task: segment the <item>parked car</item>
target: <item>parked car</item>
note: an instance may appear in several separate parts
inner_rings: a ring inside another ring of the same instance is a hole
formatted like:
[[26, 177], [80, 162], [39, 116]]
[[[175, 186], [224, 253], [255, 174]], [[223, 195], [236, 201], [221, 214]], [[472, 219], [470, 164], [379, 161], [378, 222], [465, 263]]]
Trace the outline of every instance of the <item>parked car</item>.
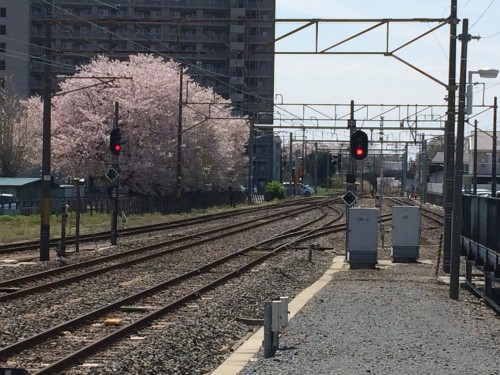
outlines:
[[315, 194], [315, 193], [314, 189], [310, 186], [306, 184], [303, 187], [303, 195], [310, 196]]
[[314, 188], [307, 184], [303, 185], [310, 191], [311, 195], [315, 193], [315, 192]]
[[[295, 194], [299, 195], [310, 196], [315, 194], [314, 189], [308, 185], [300, 183], [296, 183], [295, 186], [296, 190]], [[284, 182], [283, 185], [288, 196], [289, 195], [293, 195], [294, 193], [294, 183], [290, 184], [289, 182]]]

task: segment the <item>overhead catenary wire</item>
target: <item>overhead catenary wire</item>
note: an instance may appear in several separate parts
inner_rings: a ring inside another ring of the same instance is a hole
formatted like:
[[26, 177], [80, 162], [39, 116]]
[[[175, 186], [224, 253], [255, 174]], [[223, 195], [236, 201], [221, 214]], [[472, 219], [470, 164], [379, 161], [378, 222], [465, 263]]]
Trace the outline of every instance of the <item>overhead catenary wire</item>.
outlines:
[[[178, 61], [187, 66], [194, 67], [200, 71], [207, 73], [207, 77], [212, 77], [215, 82], [219, 82], [221, 86], [227, 87], [237, 92], [245, 94], [255, 99], [259, 100], [272, 102], [272, 98], [260, 95], [250, 90], [243, 90], [239, 87], [234, 86], [225, 81], [216, 78], [216, 76], [227, 78], [227, 75], [225, 75], [210, 71], [199, 66], [181, 57], [174, 58], [167, 53], [160, 52], [147, 47], [143, 47], [148, 51], [160, 56]], [[127, 41], [135, 45], [143, 45], [124, 36], [114, 33], [105, 27], [102, 27], [71, 12], [66, 11], [66, 13], [78, 20], [94, 26], [107, 32], [122, 40]], [[142, 25], [138, 22], [137, 29], [129, 30], [136, 33], [142, 30], [142, 35], [146, 34], [150, 36], [149, 41], [158, 42], [167, 49], [170, 49], [165, 44]], [[56, 9], [65, 10], [49, 1], [45, 0], [39, 0], [43, 3], [52, 6]], [[105, 5], [113, 9], [118, 9], [118, 6], [114, 6], [110, 4], [106, 4], [98, 0], [93, 0], [97, 3]], [[76, 56], [87, 57], [88, 59], [88, 55], [77, 54], [72, 51], [68, 51], [67, 54]], [[493, 0], [481, 16], [485, 14], [494, 1]], [[21, 0], [28, 4], [32, 2], [28, 0]], [[68, 64], [68, 67], [75, 67]], [[467, 5], [467, 3], [461, 6]]]
[[488, 36], [482, 36], [481, 38], [485, 39], [494, 37], [498, 35], [500, 35], [500, 31], [498, 32], [497, 32]]
[[491, 1], [484, 11], [481, 14], [475, 22], [470, 26], [469, 30], [475, 26], [488, 11], [495, 1], [496, 0], [491, 0]]

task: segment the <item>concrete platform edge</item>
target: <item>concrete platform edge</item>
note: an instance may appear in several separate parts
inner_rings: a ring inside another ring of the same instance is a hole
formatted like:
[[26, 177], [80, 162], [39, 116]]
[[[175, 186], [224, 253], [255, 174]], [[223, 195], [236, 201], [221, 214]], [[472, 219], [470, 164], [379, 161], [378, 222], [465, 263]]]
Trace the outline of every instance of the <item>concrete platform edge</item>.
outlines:
[[[262, 327], [257, 331], [225, 360], [211, 375], [237, 375], [257, 353], [262, 345], [263, 335], [263, 329]], [[312, 297], [333, 279], [333, 275], [341, 270], [346, 265], [344, 256], [335, 256], [331, 266], [317, 281], [297, 295], [289, 304], [289, 320], [293, 318], [306, 304]]]

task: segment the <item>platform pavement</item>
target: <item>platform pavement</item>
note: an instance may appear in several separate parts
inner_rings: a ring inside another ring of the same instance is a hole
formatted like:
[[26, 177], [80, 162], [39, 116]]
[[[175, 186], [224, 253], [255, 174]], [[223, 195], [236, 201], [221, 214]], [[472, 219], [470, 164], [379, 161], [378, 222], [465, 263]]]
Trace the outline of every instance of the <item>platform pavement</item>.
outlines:
[[[295, 297], [289, 304], [289, 314], [290, 326], [284, 329], [285, 341], [279, 343], [287, 348], [277, 352], [277, 358], [263, 359], [261, 349], [263, 338], [263, 327], [257, 331], [226, 359], [211, 375], [262, 374], [290, 374], [294, 373], [335, 374], [445, 374], [474, 373], [498, 374], [497, 360], [500, 341], [495, 332], [500, 328], [500, 319], [487, 307], [466, 291], [462, 291], [461, 300], [457, 302], [448, 298], [446, 283], [450, 282], [446, 276], [436, 279], [427, 272], [435, 267], [432, 262], [424, 260], [414, 264], [397, 264], [387, 260], [378, 260], [377, 271], [353, 274], [360, 271], [349, 271], [343, 256], [336, 256], [331, 266], [319, 280]], [[353, 319], [368, 320], [367, 328], [358, 329], [358, 322], [352, 323]], [[337, 295], [335, 287], [340, 285], [344, 288], [340, 297], [330, 298], [332, 292]], [[378, 317], [393, 320], [394, 326], [382, 327], [389, 322], [379, 322]], [[372, 276], [378, 272], [377, 280], [372, 283], [364, 275]], [[385, 350], [389, 350], [388, 359], [379, 358], [385, 356]], [[300, 319], [293, 319], [301, 310]], [[355, 276], [349, 281], [348, 272]], [[471, 343], [464, 352], [466, 341]], [[425, 272], [414, 272], [418, 267]], [[363, 350], [358, 351], [358, 345], [363, 345]], [[458, 318], [456, 322], [452, 317], [455, 313]], [[399, 314], [405, 315], [399, 321]], [[332, 356], [324, 356], [325, 351]]]
[[[217, 368], [211, 375], [237, 375], [257, 353], [261, 347], [264, 335], [264, 330], [262, 327], [250, 337]], [[289, 314], [289, 320], [293, 318], [306, 304], [312, 297], [332, 280], [335, 273], [338, 272], [348, 265], [344, 262], [345, 256], [338, 256], [333, 259], [331, 267], [323, 274], [321, 278], [296, 296], [289, 304], [288, 308]]]

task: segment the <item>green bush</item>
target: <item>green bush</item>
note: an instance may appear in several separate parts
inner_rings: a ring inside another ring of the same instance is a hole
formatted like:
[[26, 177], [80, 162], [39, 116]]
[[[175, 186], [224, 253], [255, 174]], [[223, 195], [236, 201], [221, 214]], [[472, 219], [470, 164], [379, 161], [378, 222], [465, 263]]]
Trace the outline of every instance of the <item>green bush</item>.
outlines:
[[335, 175], [337, 176], [332, 177], [330, 181], [330, 188], [335, 189], [343, 189], [345, 188], [343, 184], [341, 176]]
[[285, 189], [282, 184], [278, 181], [272, 181], [268, 183], [267, 184], [265, 188], [265, 196], [266, 200], [279, 199], [284, 199], [285, 197]]
[[19, 220], [17, 216], [11, 215], [2, 215], [4, 214], [0, 215], [0, 221], [5, 222], [17, 221]]

